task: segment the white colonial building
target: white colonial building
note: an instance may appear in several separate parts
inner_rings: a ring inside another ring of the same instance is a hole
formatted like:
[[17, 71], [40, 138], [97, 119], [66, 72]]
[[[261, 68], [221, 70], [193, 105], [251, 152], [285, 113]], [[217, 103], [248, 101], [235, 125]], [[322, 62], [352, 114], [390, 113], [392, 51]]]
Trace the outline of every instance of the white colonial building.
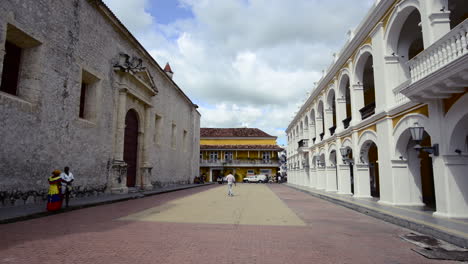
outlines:
[[287, 128], [288, 144], [288, 181], [294, 184], [361, 198], [375, 197], [380, 203], [403, 206], [425, 206], [433, 209], [436, 216], [459, 218], [468, 218], [468, 38], [468, 0], [381, 0], [376, 2], [357, 29], [349, 33], [349, 39], [332, 63]]

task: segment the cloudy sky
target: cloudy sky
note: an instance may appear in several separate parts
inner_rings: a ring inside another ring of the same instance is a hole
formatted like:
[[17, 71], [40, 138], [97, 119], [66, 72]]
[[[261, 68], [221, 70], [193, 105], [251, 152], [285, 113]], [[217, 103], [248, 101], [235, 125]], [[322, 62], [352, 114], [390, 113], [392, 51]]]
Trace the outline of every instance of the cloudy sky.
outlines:
[[103, 0], [153, 56], [162, 68], [168, 61], [174, 72], [174, 80], [194, 102], [200, 106], [199, 110], [202, 114], [201, 127], [256, 127], [278, 137], [278, 144], [286, 144], [284, 132], [293, 116], [321, 76], [324, 68], [328, 67], [332, 59], [332, 54], [340, 50], [345, 42], [347, 30], [357, 26], [368, 11], [375, 0], [160, 0]]

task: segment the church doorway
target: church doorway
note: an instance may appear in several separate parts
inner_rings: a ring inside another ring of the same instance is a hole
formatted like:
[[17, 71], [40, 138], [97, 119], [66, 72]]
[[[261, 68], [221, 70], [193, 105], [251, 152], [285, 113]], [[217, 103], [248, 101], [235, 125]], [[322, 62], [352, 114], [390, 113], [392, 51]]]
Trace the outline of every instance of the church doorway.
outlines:
[[138, 150], [138, 134], [139, 128], [138, 117], [137, 113], [133, 110], [128, 110], [125, 120], [124, 146], [124, 160], [127, 165], [127, 187], [135, 187], [137, 172]]

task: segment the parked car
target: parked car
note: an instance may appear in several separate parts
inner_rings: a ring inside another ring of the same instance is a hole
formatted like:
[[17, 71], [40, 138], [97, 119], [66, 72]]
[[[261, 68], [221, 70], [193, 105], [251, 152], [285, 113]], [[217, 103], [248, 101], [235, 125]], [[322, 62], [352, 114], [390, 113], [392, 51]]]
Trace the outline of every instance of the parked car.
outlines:
[[248, 176], [244, 178], [243, 179], [244, 184], [245, 183], [249, 183], [253, 177], [254, 178], [256, 177], [253, 175], [249, 176]]
[[246, 176], [248, 177], [244, 178], [244, 182], [253, 183], [266, 183], [268, 180], [266, 175], [265, 175], [259, 174], [261, 175]]

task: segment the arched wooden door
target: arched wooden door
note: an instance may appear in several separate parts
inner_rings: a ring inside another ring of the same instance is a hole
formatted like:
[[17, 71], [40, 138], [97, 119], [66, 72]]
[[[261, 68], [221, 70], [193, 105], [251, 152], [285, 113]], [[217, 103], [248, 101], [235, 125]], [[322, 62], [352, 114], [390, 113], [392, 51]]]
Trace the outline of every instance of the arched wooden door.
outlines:
[[127, 187], [134, 187], [136, 179], [138, 154], [138, 128], [139, 126], [137, 113], [133, 110], [128, 110], [125, 120], [124, 148], [124, 160], [127, 164]]

